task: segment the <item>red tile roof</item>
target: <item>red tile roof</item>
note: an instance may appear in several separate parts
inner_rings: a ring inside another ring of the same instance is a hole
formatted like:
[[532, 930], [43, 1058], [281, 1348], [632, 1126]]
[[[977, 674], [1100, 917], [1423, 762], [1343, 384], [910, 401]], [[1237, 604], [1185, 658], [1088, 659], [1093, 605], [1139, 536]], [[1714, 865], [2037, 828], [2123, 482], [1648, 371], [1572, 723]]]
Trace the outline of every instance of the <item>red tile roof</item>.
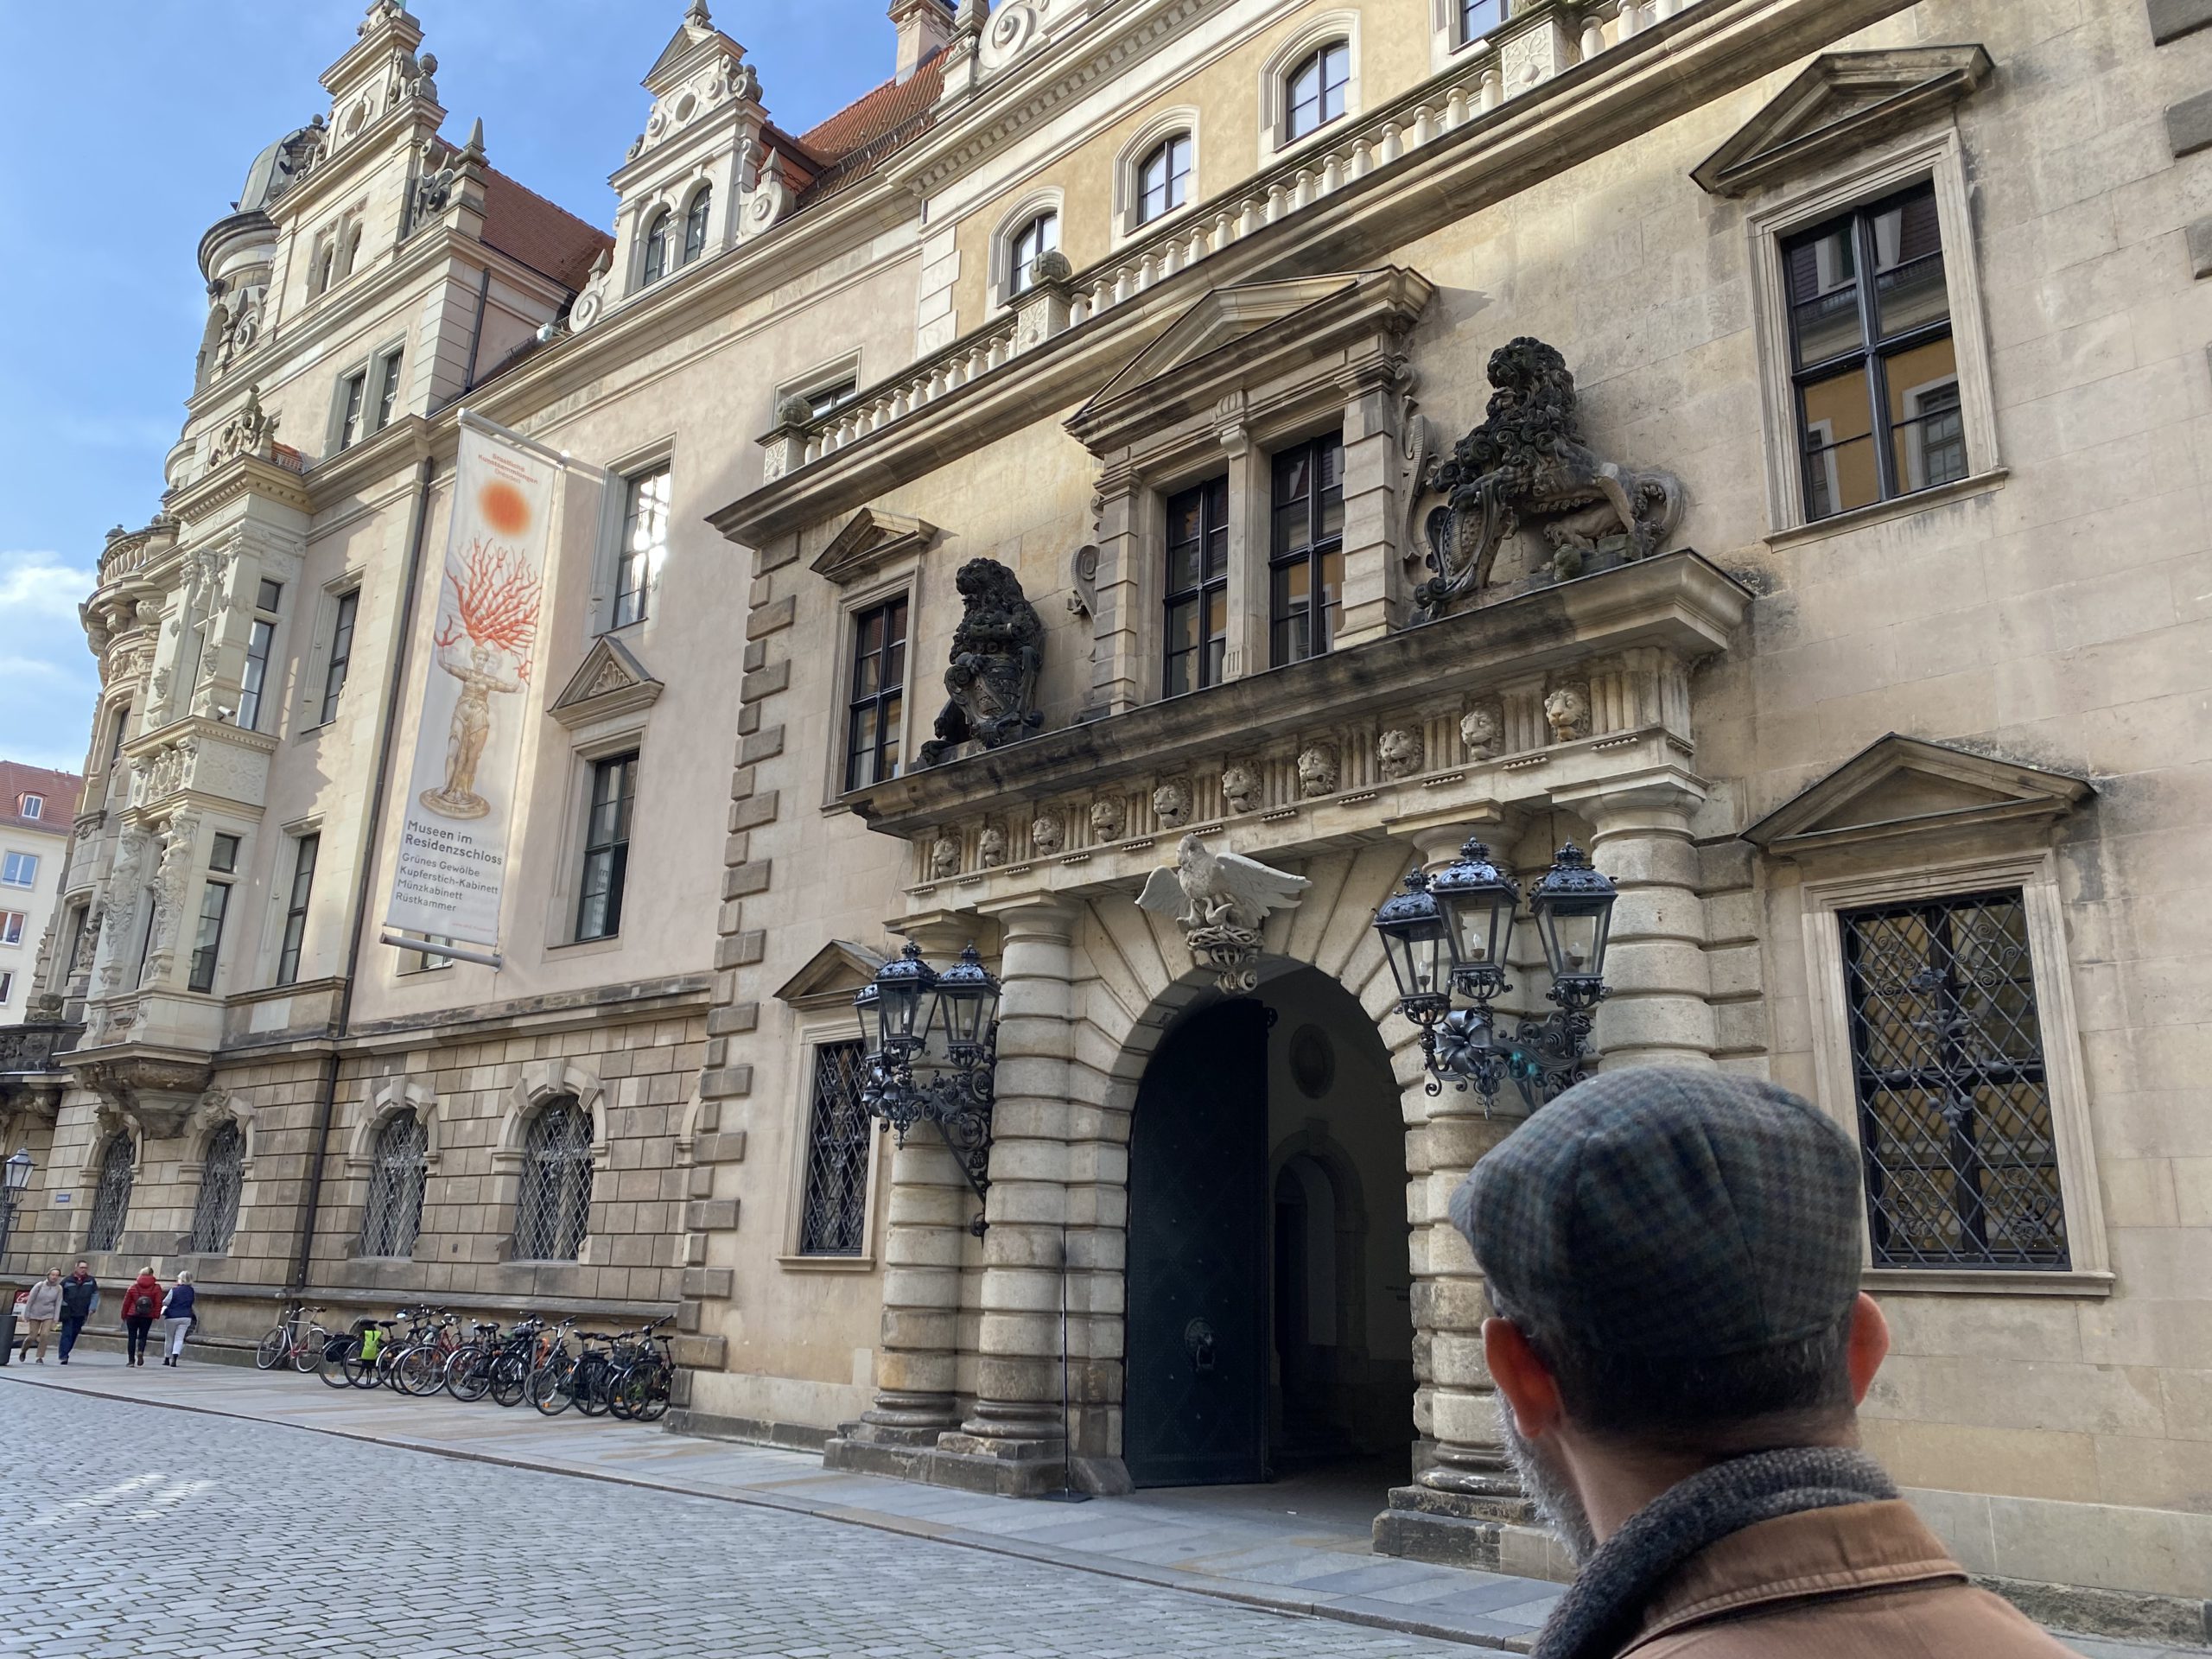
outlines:
[[925, 134], [933, 124], [933, 109], [943, 91], [942, 48], [924, 60], [905, 82], [892, 80], [880, 86], [793, 140], [771, 128], [772, 137], [818, 163], [808, 170], [813, 175], [800, 190], [800, 206], [807, 206], [871, 175], [893, 156]]
[[582, 289], [601, 251], [612, 252], [613, 239], [499, 170], [486, 167], [484, 243], [556, 281], [573, 293]]
[[[84, 781], [76, 774], [0, 760], [0, 824], [10, 828], [44, 831], [64, 836], [71, 836]], [[44, 797], [42, 815], [35, 820], [22, 816], [20, 798], [28, 793]]]

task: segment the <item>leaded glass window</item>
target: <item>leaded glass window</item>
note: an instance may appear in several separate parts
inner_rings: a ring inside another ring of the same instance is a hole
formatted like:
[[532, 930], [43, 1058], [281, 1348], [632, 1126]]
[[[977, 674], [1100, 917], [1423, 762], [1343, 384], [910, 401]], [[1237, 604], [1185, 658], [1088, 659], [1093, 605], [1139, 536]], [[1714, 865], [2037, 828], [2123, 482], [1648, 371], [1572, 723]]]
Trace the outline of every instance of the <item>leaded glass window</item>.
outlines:
[[2053, 1119], [2023, 893], [2014, 888], [1846, 912], [1841, 917], [1854, 1085], [1865, 1164], [1872, 1263], [1884, 1268], [2066, 1268], [2069, 1264]]
[[132, 1145], [127, 1135], [118, 1135], [111, 1139], [102, 1156], [86, 1244], [88, 1252], [112, 1251], [119, 1246], [128, 1212], [134, 1177], [135, 1162]]
[[241, 1198], [245, 1141], [244, 1131], [234, 1120], [217, 1127], [207, 1145], [188, 1248], [194, 1253], [215, 1253], [227, 1250], [236, 1229]]
[[575, 1260], [588, 1234], [593, 1179], [590, 1116], [572, 1099], [554, 1102], [538, 1113], [528, 1125], [513, 1244], [514, 1260]]
[[363, 1256], [405, 1257], [412, 1255], [418, 1237], [426, 1185], [427, 1128], [412, 1112], [401, 1111], [390, 1118], [379, 1132], [375, 1145], [360, 1245]]
[[865, 1232], [870, 1121], [860, 1098], [865, 1065], [864, 1045], [856, 1041], [823, 1045], [816, 1049], [804, 1198], [798, 1248], [803, 1255], [857, 1255], [861, 1250]]

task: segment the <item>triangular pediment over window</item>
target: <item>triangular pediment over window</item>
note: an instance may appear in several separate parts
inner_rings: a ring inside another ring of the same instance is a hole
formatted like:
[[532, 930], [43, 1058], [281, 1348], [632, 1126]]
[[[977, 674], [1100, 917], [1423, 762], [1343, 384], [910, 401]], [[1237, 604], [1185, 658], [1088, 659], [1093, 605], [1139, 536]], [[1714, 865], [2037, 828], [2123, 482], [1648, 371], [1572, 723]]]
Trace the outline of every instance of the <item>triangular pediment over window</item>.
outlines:
[[1209, 290], [1109, 383], [1093, 401], [1103, 404], [1130, 387], [1162, 375], [1345, 290], [1358, 281], [1355, 274], [1344, 273], [1238, 284]]
[[926, 550], [939, 533], [937, 528], [918, 518], [864, 507], [855, 512], [810, 567], [817, 574], [841, 585], [869, 575], [893, 559]]
[[1977, 754], [1955, 747], [1890, 734], [1745, 830], [1745, 838], [1765, 850], [1782, 855], [1955, 830], [2046, 823], [2065, 816], [2094, 792], [2089, 784], [2076, 777]]
[[1994, 68], [1990, 54], [1979, 44], [1823, 54], [1691, 174], [1703, 189], [1716, 195], [1741, 195], [1780, 177], [1825, 164], [1878, 137], [1919, 123], [1935, 111], [1965, 99], [1986, 80]]
[[649, 707], [660, 696], [664, 684], [649, 674], [627, 647], [610, 635], [602, 635], [594, 645], [549, 710], [555, 719], [572, 728]]
[[886, 959], [861, 944], [832, 939], [774, 994], [778, 999], [801, 1009], [849, 1007], [855, 994], [871, 982]]

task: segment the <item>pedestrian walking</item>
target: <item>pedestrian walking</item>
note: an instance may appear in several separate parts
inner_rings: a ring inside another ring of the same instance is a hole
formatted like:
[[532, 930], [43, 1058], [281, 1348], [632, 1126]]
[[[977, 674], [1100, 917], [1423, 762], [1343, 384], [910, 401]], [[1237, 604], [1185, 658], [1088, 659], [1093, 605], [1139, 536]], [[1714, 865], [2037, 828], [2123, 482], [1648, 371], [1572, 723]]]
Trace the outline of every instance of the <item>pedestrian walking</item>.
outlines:
[[178, 1366], [187, 1335], [195, 1323], [194, 1306], [195, 1294], [189, 1271], [180, 1271], [162, 1305], [162, 1312], [167, 1338], [164, 1366]]
[[1646, 1067], [1608, 1073], [1573, 1087], [1506, 1138], [1455, 1192], [1449, 1211], [1484, 1274], [1494, 1313], [1481, 1332], [1506, 1448], [1527, 1491], [1582, 1569], [1535, 1641], [1535, 1659], [1859, 1659], [1916, 1653], [1959, 1659], [2063, 1659], [2068, 1650], [1996, 1596], [1975, 1587], [1859, 1442], [1856, 1412], [1889, 1348], [1882, 1311], [1861, 1291], [1859, 1159], [1853, 1141], [1814, 1107], [1777, 1084], [1715, 1073]]
[[76, 1262], [73, 1274], [63, 1281], [58, 1353], [60, 1364], [67, 1365], [82, 1328], [99, 1309], [99, 1287], [85, 1261]]
[[121, 1312], [127, 1335], [127, 1364], [143, 1367], [151, 1325], [161, 1313], [164, 1294], [150, 1266], [143, 1269], [135, 1281], [126, 1289], [123, 1296]]
[[27, 1355], [34, 1344], [37, 1350], [37, 1363], [45, 1363], [48, 1336], [60, 1319], [63, 1302], [63, 1280], [60, 1268], [51, 1269], [45, 1280], [32, 1287], [26, 1298], [24, 1309], [25, 1330], [22, 1350]]

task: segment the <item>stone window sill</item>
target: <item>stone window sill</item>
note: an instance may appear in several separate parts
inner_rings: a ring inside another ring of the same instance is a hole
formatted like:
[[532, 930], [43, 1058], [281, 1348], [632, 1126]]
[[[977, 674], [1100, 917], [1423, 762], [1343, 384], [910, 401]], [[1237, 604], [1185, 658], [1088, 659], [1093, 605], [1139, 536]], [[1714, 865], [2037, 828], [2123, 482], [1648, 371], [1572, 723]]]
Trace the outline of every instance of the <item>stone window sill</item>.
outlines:
[[779, 1265], [787, 1270], [798, 1272], [863, 1273], [874, 1271], [876, 1264], [872, 1255], [783, 1255], [777, 1258]]
[[1944, 1294], [2061, 1297], [2101, 1299], [2113, 1295], [2116, 1276], [2108, 1270], [2047, 1271], [1924, 1268], [1869, 1268], [1862, 1271], [1862, 1288], [1871, 1294]]
[[2009, 476], [2008, 469], [1999, 467], [1967, 479], [1826, 517], [1814, 522], [1771, 533], [1765, 539], [1770, 547], [1778, 550], [1796, 547], [1871, 525], [1922, 512], [1944, 505], [1994, 492], [2004, 486]]

